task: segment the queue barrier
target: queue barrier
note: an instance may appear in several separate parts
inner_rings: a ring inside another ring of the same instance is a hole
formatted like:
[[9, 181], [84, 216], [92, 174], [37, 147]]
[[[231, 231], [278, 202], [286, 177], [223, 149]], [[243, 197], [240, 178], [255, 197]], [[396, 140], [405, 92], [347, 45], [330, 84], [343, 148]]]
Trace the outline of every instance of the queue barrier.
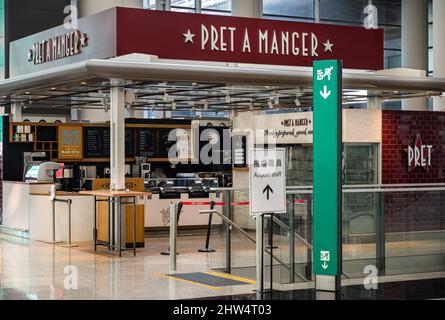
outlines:
[[[209, 247], [212, 228], [213, 214], [214, 208], [217, 206], [227, 206], [228, 202], [204, 201], [188, 201], [184, 202], [180, 202], [182, 210], [182, 206], [210, 206], [210, 210], [206, 210], [200, 211], [200, 214], [208, 214], [209, 216], [208, 222], [207, 233], [204, 247], [198, 250], [198, 252], [205, 253], [210, 253], [215, 252], [215, 249]], [[240, 201], [236, 202], [230, 202], [230, 206], [245, 206], [250, 205], [250, 201]], [[277, 246], [273, 246], [272, 234], [270, 232], [269, 235], [268, 244], [267, 249], [279, 248]], [[308, 202], [305, 200], [294, 200], [294, 204], [303, 204]], [[270, 218], [268, 224], [272, 224]], [[164, 252], [163, 254], [168, 255], [169, 253]], [[180, 215], [180, 209], [178, 213]], [[179, 216], [178, 218], [178, 224], [179, 222]], [[290, 201], [287, 202], [290, 203]]]
[[71, 213], [72, 199], [61, 199], [53, 198], [52, 200], [51, 198], [52, 206], [52, 215], [53, 219], [52, 224], [52, 242], [50, 243], [55, 244], [60, 243], [55, 240], [55, 233], [56, 225], [55, 221], [56, 211], [56, 202], [63, 203], [67, 204], [68, 206], [68, 243], [61, 246], [70, 248], [73, 247], [78, 247], [78, 245], [72, 243], [72, 234], [71, 221], [72, 221], [71, 217]]
[[[176, 239], [176, 232], [177, 226], [179, 223], [180, 218], [182, 211], [183, 205], [185, 205], [181, 202], [180, 201], [177, 205], [177, 206], [172, 204], [169, 209], [170, 211], [170, 229], [174, 229], [174, 236]], [[172, 247], [171, 243], [167, 251], [163, 251], [162, 250], [161, 255], [169, 256], [171, 251]], [[173, 251], [177, 251], [176, 250], [173, 250]], [[175, 253], [178, 254], [177, 252]]]
[[[245, 206], [250, 205], [250, 201], [241, 201], [235, 202], [231, 201], [227, 202], [207, 201], [185, 201], [177, 203], [172, 203], [170, 206], [170, 246], [168, 251], [161, 252], [162, 255], [170, 255], [170, 268], [172, 272], [176, 271], [177, 265], [176, 257], [178, 253], [176, 251], [177, 225], [178, 225], [181, 213], [184, 206], [209, 206], [210, 210], [200, 210], [199, 214], [209, 214], [209, 218], [206, 238], [204, 247], [197, 252], [215, 252], [215, 250], [209, 247], [211, 234], [213, 214], [217, 213], [227, 222], [229, 226], [227, 230], [228, 232], [228, 239], [230, 242], [231, 227], [233, 226], [230, 224], [231, 220], [218, 213], [215, 209], [216, 206], [227, 207], [225, 208], [236, 206]], [[274, 259], [275, 259], [281, 263], [280, 260], [273, 256], [273, 241], [272, 234], [270, 234], [268, 248], [264, 248], [267, 252], [267, 253], [272, 255]], [[231, 262], [230, 257], [226, 257], [228, 265], [225, 271], [229, 272], [231, 268]], [[294, 200], [294, 204], [306, 204], [307, 200]], [[240, 231], [251, 240], [255, 242], [255, 239], [251, 239], [249, 235], [241, 230]], [[273, 215], [270, 220], [271, 221], [275, 220], [274, 219]], [[174, 251], [177, 254], [169, 254]], [[270, 223], [270, 228], [272, 227], [272, 223]], [[287, 202], [291, 204], [291, 201]]]

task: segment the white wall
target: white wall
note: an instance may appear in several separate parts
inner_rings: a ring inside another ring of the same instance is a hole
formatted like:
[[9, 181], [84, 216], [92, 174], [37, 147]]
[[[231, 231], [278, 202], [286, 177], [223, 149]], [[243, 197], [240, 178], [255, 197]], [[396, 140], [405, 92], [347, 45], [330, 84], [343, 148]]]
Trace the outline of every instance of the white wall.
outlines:
[[95, 109], [83, 109], [79, 111], [78, 116], [78, 120], [80, 121], [99, 122], [103, 122], [110, 121], [110, 113], [103, 111], [105, 110]]
[[257, 18], [261, 18], [262, 12], [262, 0], [232, 0], [232, 15], [234, 16], [245, 17]]
[[143, 0], [78, 0], [79, 18], [91, 15], [117, 6], [124, 7], [143, 8]]
[[31, 121], [32, 122], [40, 122], [38, 121], [43, 120], [47, 121], [47, 123], [53, 123], [58, 120], [64, 123], [67, 122], [67, 117], [63, 116], [50, 116], [46, 115], [42, 116], [34, 115], [22, 115], [20, 122], [26, 119]]

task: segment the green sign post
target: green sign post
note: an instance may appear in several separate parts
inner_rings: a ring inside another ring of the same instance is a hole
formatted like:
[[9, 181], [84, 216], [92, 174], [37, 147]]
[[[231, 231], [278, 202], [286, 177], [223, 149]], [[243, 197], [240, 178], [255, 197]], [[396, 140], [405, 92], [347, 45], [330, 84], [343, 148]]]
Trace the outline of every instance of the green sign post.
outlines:
[[313, 153], [313, 269], [316, 276], [316, 285], [318, 290], [335, 291], [339, 289], [339, 282], [342, 269], [342, 239], [341, 235], [342, 191], [341, 177], [342, 149], [342, 62], [335, 60], [314, 61], [313, 68], [313, 126], [314, 132]]

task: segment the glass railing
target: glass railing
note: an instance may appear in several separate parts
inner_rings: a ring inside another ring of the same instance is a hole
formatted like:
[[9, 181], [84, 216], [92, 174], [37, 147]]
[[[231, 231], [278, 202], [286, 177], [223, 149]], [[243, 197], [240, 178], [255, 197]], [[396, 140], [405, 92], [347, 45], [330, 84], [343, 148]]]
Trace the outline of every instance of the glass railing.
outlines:
[[[376, 267], [381, 275], [393, 275], [445, 271], [445, 185], [403, 185], [393, 186], [389, 185], [343, 186], [343, 278], [364, 278], [372, 267]], [[287, 213], [275, 216], [273, 226], [274, 255], [278, 258], [273, 260], [274, 282], [281, 283], [312, 281], [312, 187], [287, 187]], [[223, 270], [229, 265], [232, 274], [255, 279], [255, 244], [239, 231], [232, 228], [230, 243], [230, 264], [227, 263], [227, 252], [222, 254], [214, 261], [220, 261], [212, 267]], [[254, 218], [249, 215], [248, 206], [244, 205], [247, 198], [247, 190], [233, 190], [232, 195], [231, 217], [233, 221], [255, 239], [255, 227]], [[268, 246], [270, 237], [270, 218], [265, 218], [264, 243]], [[266, 253], [266, 282], [270, 269], [270, 256]]]

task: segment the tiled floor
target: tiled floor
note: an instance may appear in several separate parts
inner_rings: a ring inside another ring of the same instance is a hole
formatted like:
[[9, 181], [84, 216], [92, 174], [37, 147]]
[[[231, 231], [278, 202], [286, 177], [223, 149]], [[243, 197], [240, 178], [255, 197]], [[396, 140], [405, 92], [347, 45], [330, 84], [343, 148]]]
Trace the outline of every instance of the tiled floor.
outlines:
[[257, 300], [259, 299], [272, 300], [362, 300], [445, 300], [445, 278], [432, 279], [401, 281], [382, 283], [378, 285], [376, 289], [372, 290], [368, 290], [362, 285], [357, 285], [343, 286], [340, 292], [336, 294], [335, 293], [319, 292], [313, 289], [306, 289], [279, 291], [263, 294], [252, 293], [248, 294], [214, 297], [210, 299], [215, 300]]
[[[122, 259], [112, 253], [108, 253], [105, 248], [100, 248], [99, 253], [95, 254], [90, 243], [81, 243], [79, 247], [70, 249], [62, 247], [0, 234], [0, 299], [174, 299], [187, 299], [229, 296], [250, 297], [255, 286], [254, 284], [215, 288], [177, 280], [164, 276], [169, 273], [169, 257], [160, 255], [161, 251], [168, 248], [168, 237], [152, 237], [146, 239], [146, 248], [138, 250], [138, 255], [134, 258], [130, 252], [124, 252]], [[206, 272], [213, 269], [224, 267], [224, 235], [218, 234], [212, 238], [212, 246], [216, 248], [216, 253], [198, 253], [197, 250], [204, 244], [204, 236], [200, 235], [179, 236], [178, 241], [178, 273], [199, 272]], [[233, 264], [238, 265], [254, 263], [254, 246], [242, 238], [234, 236], [233, 245]], [[444, 271], [427, 275], [417, 275], [381, 278], [381, 281], [445, 277]], [[313, 288], [312, 282], [284, 285], [276, 285], [277, 289], [286, 290], [309, 289]], [[343, 281], [345, 285], [361, 285], [361, 279]], [[282, 248], [277, 253], [284, 257], [286, 248]], [[306, 296], [311, 298], [311, 291], [307, 291]], [[298, 294], [290, 297], [301, 298]]]

